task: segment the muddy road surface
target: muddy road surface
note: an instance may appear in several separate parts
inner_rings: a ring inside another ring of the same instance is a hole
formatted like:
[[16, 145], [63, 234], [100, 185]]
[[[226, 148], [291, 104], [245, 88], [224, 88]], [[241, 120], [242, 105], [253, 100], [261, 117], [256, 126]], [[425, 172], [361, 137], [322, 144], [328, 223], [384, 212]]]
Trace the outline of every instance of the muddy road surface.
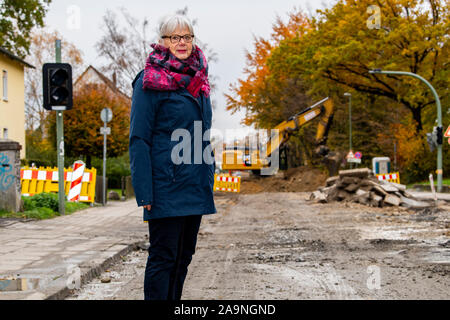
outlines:
[[[341, 203], [315, 204], [308, 201], [310, 192], [288, 192], [270, 193], [265, 192], [252, 194], [216, 194], [216, 206], [219, 214], [204, 217], [199, 234], [197, 251], [190, 266], [182, 299], [450, 299], [450, 206], [444, 204], [436, 208], [413, 211], [402, 208], [373, 208], [358, 204]], [[143, 283], [147, 252], [142, 249], [130, 254], [90, 283], [75, 291], [69, 299], [143, 299]]]

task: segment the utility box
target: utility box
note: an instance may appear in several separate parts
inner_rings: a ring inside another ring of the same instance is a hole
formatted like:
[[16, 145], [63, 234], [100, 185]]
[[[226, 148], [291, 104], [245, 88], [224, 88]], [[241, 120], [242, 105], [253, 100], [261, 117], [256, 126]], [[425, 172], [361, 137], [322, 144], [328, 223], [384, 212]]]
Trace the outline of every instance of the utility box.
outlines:
[[0, 210], [5, 210], [9, 212], [17, 212], [21, 210], [21, 196], [20, 173], [20, 151], [22, 147], [17, 141], [0, 139]]
[[374, 174], [386, 174], [391, 172], [391, 162], [389, 157], [376, 157], [372, 158], [372, 169]]

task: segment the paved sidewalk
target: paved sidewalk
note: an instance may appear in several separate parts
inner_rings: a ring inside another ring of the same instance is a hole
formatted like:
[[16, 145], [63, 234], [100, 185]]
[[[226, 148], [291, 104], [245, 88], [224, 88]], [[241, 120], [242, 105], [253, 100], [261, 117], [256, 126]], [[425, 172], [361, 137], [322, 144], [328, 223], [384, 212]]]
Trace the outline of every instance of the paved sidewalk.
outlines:
[[[106, 207], [93, 207], [69, 215], [41, 221], [21, 222], [0, 219], [0, 279], [22, 279], [10, 281], [0, 281], [0, 300], [9, 299], [63, 299], [70, 292], [69, 288], [88, 281], [98, 275], [121, 256], [134, 249], [139, 243], [148, 244], [148, 225], [142, 221], [142, 208], [137, 207], [135, 198], [124, 202], [116, 201], [109, 201]], [[9, 291], [4, 291], [7, 285], [10, 290], [16, 284], [23, 290]]]
[[[415, 197], [420, 200], [434, 200], [434, 196], [433, 193], [429, 192], [417, 191], [407, 190], [407, 192], [411, 194]], [[436, 193], [436, 196], [437, 200], [450, 201], [450, 193]]]

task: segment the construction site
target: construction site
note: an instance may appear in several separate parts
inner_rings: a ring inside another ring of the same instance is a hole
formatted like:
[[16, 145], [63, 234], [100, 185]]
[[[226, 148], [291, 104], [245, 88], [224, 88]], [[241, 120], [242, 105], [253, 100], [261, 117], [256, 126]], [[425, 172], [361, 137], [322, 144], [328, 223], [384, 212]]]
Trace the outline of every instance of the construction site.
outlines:
[[[277, 150], [283, 147], [291, 132], [304, 123], [320, 115], [330, 118], [331, 103], [323, 107], [324, 100], [298, 114], [279, 126], [281, 139], [272, 139], [254, 149], [244, 144], [223, 149], [222, 172], [215, 175], [214, 194], [218, 214], [204, 216], [199, 233], [197, 249], [190, 266], [183, 295], [183, 299], [377, 299], [448, 299], [450, 263], [450, 194], [437, 191], [432, 187], [418, 189], [401, 184], [399, 173], [390, 172], [390, 160], [384, 157], [374, 158], [372, 168], [361, 167], [349, 168], [348, 159], [331, 152], [324, 152], [329, 121], [320, 121], [316, 141], [320, 156], [329, 158], [322, 167], [314, 166], [285, 167], [286, 163], [280, 162], [284, 169], [277, 168], [264, 176], [261, 171], [270, 165], [268, 150]], [[69, 299], [140, 299], [147, 255], [145, 242], [112, 267], [96, 275], [94, 279], [80, 289], [72, 292]], [[311, 116], [317, 109], [322, 110]]]
[[[334, 102], [327, 96], [280, 122], [265, 136], [246, 136], [223, 146], [222, 150], [215, 149], [216, 172], [208, 171], [214, 175], [213, 195], [217, 214], [205, 214], [202, 218], [195, 251], [184, 286], [182, 300], [274, 299], [281, 300], [328, 299], [448, 299], [450, 283], [450, 192], [440, 179], [436, 187], [431, 173], [429, 185], [406, 185], [386, 154], [382, 154], [362, 163], [362, 152], [331, 150], [328, 143], [328, 133], [333, 122]], [[149, 222], [142, 219], [142, 207], [137, 206], [131, 184], [127, 184], [126, 197], [109, 198], [108, 205], [93, 205], [82, 210], [53, 219], [0, 218], [1, 263], [0, 299], [142, 300], [146, 265], [149, 254]], [[314, 161], [301, 159], [289, 143], [293, 134], [308, 124], [316, 132], [313, 140]], [[40, 193], [45, 189], [44, 184], [55, 187], [53, 172], [40, 171], [36, 168], [26, 168], [21, 171], [22, 189], [32, 187]], [[80, 196], [95, 201], [95, 171], [77, 174], [84, 187], [77, 190]], [[83, 165], [69, 173], [75, 176]]]
[[[215, 192], [215, 201], [218, 214], [204, 217], [199, 233], [196, 252], [191, 263], [182, 299], [206, 300], [237, 299], [366, 299], [448, 299], [450, 263], [450, 196], [441, 194], [436, 202], [423, 192], [405, 191], [394, 191], [394, 184], [382, 183], [370, 185], [386, 192], [385, 196], [397, 192], [404, 197], [408, 196], [410, 207], [403, 204], [380, 203], [376, 207], [374, 202], [361, 200], [357, 190], [343, 198], [337, 196], [319, 197], [316, 192], [324, 193], [331, 182], [325, 174], [309, 168], [294, 168], [285, 176], [281, 174], [271, 177], [242, 177], [240, 192]], [[91, 281], [72, 293], [67, 299], [141, 299], [145, 264], [148, 255], [144, 241], [141, 246], [118, 259], [117, 263], [96, 274]], [[334, 178], [339, 190], [348, 188], [349, 170], [340, 177]], [[361, 177], [367, 174], [367, 170], [355, 169]], [[375, 181], [368, 176], [360, 181]]]
[[[450, 36], [450, 0], [400, 1], [303, 0], [263, 1], [95, 1], [0, 1], [0, 65], [2, 73], [0, 115], [0, 300], [146, 300], [142, 306], [152, 319], [219, 318], [220, 306], [230, 318], [289, 319], [305, 305], [303, 300], [450, 300]], [[313, 303], [314, 313], [329, 311]], [[97, 310], [114, 312], [113, 305]]]

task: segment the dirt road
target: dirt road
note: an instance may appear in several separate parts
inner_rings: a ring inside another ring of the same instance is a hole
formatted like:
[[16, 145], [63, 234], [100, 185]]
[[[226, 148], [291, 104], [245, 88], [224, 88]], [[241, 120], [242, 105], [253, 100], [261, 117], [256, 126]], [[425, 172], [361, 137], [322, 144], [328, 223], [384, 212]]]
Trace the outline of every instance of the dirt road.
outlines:
[[[183, 299], [450, 299], [450, 206], [444, 206], [419, 212], [409, 211], [402, 208], [374, 208], [356, 204], [335, 203], [323, 204], [312, 204], [307, 201], [310, 193], [296, 192], [236, 194], [216, 194], [216, 204], [219, 214], [204, 217], [199, 236], [197, 251], [193, 259], [185, 285]], [[143, 249], [125, 257], [123, 262], [102, 275], [111, 279], [111, 283], [102, 283], [98, 279], [76, 292], [70, 299], [143, 299], [143, 274], [147, 253]]]

